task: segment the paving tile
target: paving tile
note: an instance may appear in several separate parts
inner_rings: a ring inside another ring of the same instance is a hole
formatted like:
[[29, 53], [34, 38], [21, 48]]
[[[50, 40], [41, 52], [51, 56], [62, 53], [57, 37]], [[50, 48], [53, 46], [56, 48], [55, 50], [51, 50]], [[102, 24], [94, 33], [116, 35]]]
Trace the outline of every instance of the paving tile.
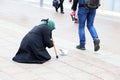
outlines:
[[15, 79], [11, 77], [11, 76], [6, 74], [6, 73], [0, 71], [0, 80], [15, 80]]
[[43, 74], [39, 76], [41, 76], [45, 79], [54, 80], [73, 80], [69, 77], [67, 76], [69, 75], [65, 75], [58, 73], [51, 73], [47, 74]]

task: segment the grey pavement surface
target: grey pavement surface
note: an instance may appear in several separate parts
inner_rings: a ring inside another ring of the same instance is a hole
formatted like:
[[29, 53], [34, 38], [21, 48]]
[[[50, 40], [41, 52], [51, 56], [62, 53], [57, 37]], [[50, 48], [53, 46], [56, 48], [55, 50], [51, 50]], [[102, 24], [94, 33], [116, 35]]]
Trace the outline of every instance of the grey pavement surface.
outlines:
[[[30, 3], [26, 1], [20, 0], [1, 0], [0, 3], [0, 56], [0, 80], [119, 80], [120, 78], [120, 47], [120, 42], [119, 44], [120, 38], [119, 36], [120, 32], [120, 17], [116, 15], [111, 15], [112, 14], [117, 14], [115, 13], [110, 13], [110, 15], [106, 14], [104, 11], [98, 13], [95, 20], [95, 25], [101, 40], [101, 47], [100, 51], [96, 52], [93, 51], [93, 42], [86, 28], [87, 45], [86, 46], [87, 50], [85, 51], [78, 50], [74, 47], [78, 44], [78, 35], [77, 28], [78, 30], [78, 25], [71, 21], [70, 14], [69, 16], [70, 11], [69, 9], [65, 9], [65, 14], [56, 13], [53, 7], [49, 5], [43, 6], [42, 8], [34, 6], [33, 3]], [[25, 34], [34, 26], [38, 24], [42, 18], [48, 18], [53, 19], [56, 23], [56, 29], [53, 33], [54, 40], [57, 51], [59, 55], [58, 59], [55, 58], [55, 55], [54, 48], [48, 49], [49, 52], [52, 57], [53, 58], [49, 61], [43, 64], [22, 64], [14, 62], [11, 60], [12, 58], [16, 53], [19, 47], [21, 41]], [[62, 49], [66, 51], [66, 55], [61, 57], [59, 49]]]

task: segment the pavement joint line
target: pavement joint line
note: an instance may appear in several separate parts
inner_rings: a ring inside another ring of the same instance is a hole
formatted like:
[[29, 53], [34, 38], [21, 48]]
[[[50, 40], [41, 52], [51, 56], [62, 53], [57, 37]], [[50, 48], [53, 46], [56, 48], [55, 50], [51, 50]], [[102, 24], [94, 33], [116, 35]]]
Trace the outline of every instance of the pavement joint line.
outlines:
[[[75, 66], [63, 61], [58, 59], [59, 60], [55, 60], [66, 65], [72, 68], [80, 71], [90, 75], [96, 77], [97, 79], [104, 80], [104, 79], [98, 76], [93, 73], [91, 73], [82, 69], [80, 69], [80, 68]], [[53, 59], [55, 59], [54, 57]]]
[[[8, 29], [19, 33], [23, 33], [28, 31], [29, 29], [30, 28], [21, 27], [21, 26], [14, 23], [12, 23], [2, 20], [0, 20], [0, 23], [3, 25], [0, 25], [1, 26], [5, 26], [2, 28], [7, 28]], [[8, 26], [9, 26], [9, 27], [8, 28]]]
[[4, 72], [1, 72], [0, 70], [0, 80], [6, 80], [11, 79], [9, 80], [14, 80], [11, 76]]
[[[57, 61], [69, 66], [75, 69], [79, 70], [83, 72], [91, 75], [95, 77], [101, 79], [99, 80], [104, 80], [102, 77], [98, 76], [91, 72], [87, 72], [86, 70], [82, 69], [81, 69], [78, 67], [69, 63], [70, 62], [66, 61], [68, 62], [61, 60], [58, 59]], [[108, 70], [103, 67], [96, 66], [95, 64], [87, 62], [83, 60], [78, 59], [77, 58], [73, 56], [67, 55], [69, 57], [74, 58], [81, 62], [82, 62], [95, 67], [105, 71], [106, 72], [113, 74], [111, 75], [116, 75], [114, 73], [109, 70]], [[54, 59], [55, 59], [55, 58], [54, 57]]]
[[[66, 65], [71, 67], [72, 68], [80, 71], [93, 76], [101, 80], [105, 80], [104, 79], [92, 73], [86, 71], [75, 66], [68, 63], [61, 60], [55, 60]], [[55, 59], [54, 57], [53, 59]]]

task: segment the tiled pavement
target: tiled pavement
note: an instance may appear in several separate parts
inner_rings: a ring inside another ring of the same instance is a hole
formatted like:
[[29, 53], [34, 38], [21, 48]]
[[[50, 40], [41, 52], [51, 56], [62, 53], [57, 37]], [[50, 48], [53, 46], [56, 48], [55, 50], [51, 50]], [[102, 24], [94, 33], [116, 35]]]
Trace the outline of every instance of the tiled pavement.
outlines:
[[[62, 15], [58, 13], [56, 13], [52, 10], [46, 10], [42, 8], [37, 9], [28, 5], [29, 6], [31, 10], [28, 10], [25, 15], [25, 13], [22, 12], [18, 14], [10, 16], [14, 12], [12, 12], [7, 15], [3, 15], [8, 13], [1, 12], [0, 21], [0, 72], [0, 80], [119, 80], [120, 78], [120, 61], [119, 46], [111, 52], [111, 47], [107, 44], [112, 42], [106, 40], [111, 39], [108, 37], [112, 37], [115, 35], [107, 35], [109, 34], [105, 31], [111, 32], [116, 35], [117, 34], [119, 34], [120, 27], [119, 29], [118, 25], [119, 25], [118, 21], [114, 20], [108, 20], [110, 18], [101, 18], [105, 15], [98, 15], [96, 21], [97, 28], [99, 33], [100, 33], [101, 38], [103, 38], [103, 42], [107, 41], [105, 46], [102, 42], [101, 45], [101, 50], [97, 52], [94, 52], [93, 49], [90, 36], [86, 36], [88, 37], [87, 49], [86, 51], [82, 51], [75, 49], [75, 44], [76, 46], [78, 38], [77, 31], [77, 24], [72, 23], [70, 19], [69, 15], [66, 14]], [[66, 56], [63, 56], [59, 55], [58, 59], [55, 58], [54, 49], [52, 48], [47, 50], [49, 51], [52, 58], [51, 60], [43, 64], [22, 64], [14, 62], [11, 60], [12, 58], [15, 54], [20, 44], [20, 42], [24, 35], [38, 22], [40, 18], [46, 17], [46, 15], [50, 18], [54, 19], [56, 22], [56, 29], [53, 33], [54, 39], [58, 54], [61, 54], [60, 53], [59, 49], [63, 49], [68, 51], [67, 52]], [[108, 23], [112, 22], [117, 29], [117, 30], [105, 22], [103, 21], [108, 21], [106, 20], [110, 21]], [[113, 37], [117, 39], [116, 42], [118, 42], [119, 38], [117, 37]], [[10, 2], [9, 4], [11, 8], [14, 5], [10, 5]], [[104, 24], [102, 27], [100, 27], [103, 22]], [[33, 14], [28, 12], [33, 11]], [[29, 15], [30, 14], [34, 15], [34, 17]], [[22, 5], [25, 6], [26, 10], [27, 5]], [[107, 27], [108, 28], [110, 29], [108, 31]], [[104, 31], [102, 31], [103, 29], [104, 27]], [[106, 33], [107, 37], [105, 35]]]

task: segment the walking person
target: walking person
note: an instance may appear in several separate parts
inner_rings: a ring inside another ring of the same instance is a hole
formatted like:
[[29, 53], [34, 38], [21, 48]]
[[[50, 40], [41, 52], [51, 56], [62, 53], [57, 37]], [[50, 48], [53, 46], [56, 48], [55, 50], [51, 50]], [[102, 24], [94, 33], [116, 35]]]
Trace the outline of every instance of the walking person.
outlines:
[[[77, 49], [86, 50], [85, 46], [86, 44], [85, 29], [85, 24], [87, 20], [87, 28], [89, 31], [93, 40], [94, 46], [94, 51], [98, 51], [100, 48], [100, 42], [97, 31], [96, 30], [94, 26], [94, 21], [96, 13], [96, 9], [100, 6], [98, 4], [96, 8], [96, 6], [86, 5], [88, 4], [84, 2], [88, 1], [89, 2], [94, 0], [74, 0], [74, 2], [75, 2], [73, 7], [72, 8], [73, 11], [76, 11], [77, 4], [78, 6], [78, 11], [77, 16], [78, 14], [78, 22], [79, 20], [78, 24], [79, 22], [78, 27], [79, 41], [79, 45], [76, 46]], [[91, 7], [93, 8], [90, 8]]]
[[40, 24], [36, 26], [30, 31], [26, 34], [22, 41], [17, 53], [16, 54], [13, 58], [14, 61], [21, 63], [36, 63], [41, 64], [51, 59], [51, 57], [46, 49], [47, 47], [50, 48], [54, 46], [53, 43], [52, 39], [51, 41], [52, 37], [52, 32], [55, 28], [55, 23], [51, 20], [47, 19], [43, 19]]
[[58, 4], [59, 2], [58, 7], [55, 8], [56, 12], [58, 12], [59, 7], [60, 9], [61, 14], [64, 14], [64, 5], [63, 7], [64, 0], [59, 0], [58, 2]]

